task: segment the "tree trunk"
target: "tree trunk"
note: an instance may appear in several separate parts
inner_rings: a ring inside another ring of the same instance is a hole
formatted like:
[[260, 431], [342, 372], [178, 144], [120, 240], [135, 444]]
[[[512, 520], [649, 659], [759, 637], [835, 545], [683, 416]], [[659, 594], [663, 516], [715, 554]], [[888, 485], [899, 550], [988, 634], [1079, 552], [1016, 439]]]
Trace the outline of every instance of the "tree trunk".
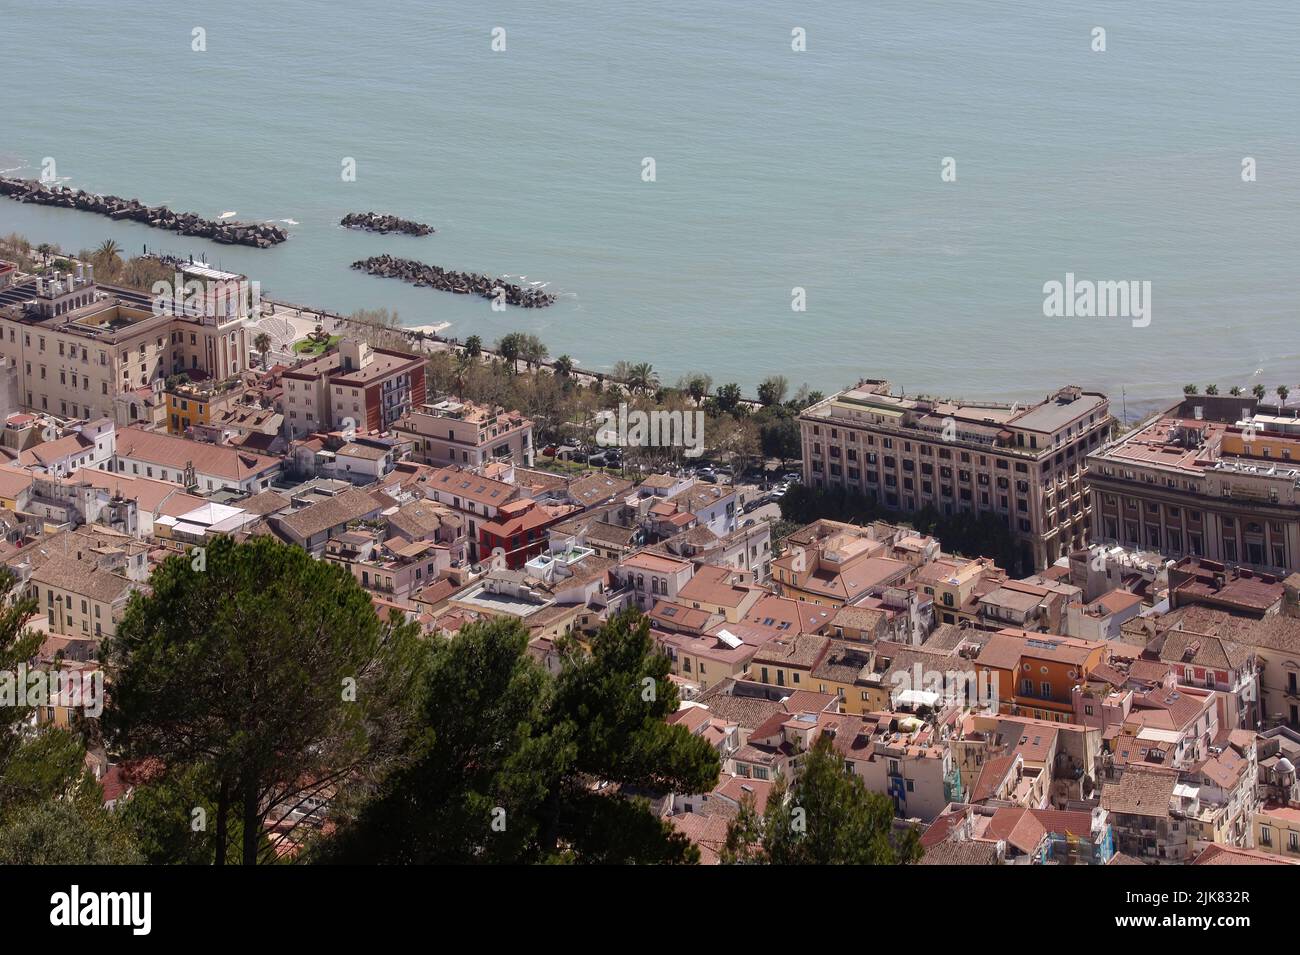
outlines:
[[258, 803], [255, 779], [246, 779], [243, 785], [243, 865], [256, 865], [260, 827], [258, 815]]
[[223, 866], [226, 862], [228, 842], [228, 814], [230, 806], [230, 795], [228, 782], [223, 779], [219, 788], [216, 811], [217, 816], [215, 834], [215, 852], [214, 865]]

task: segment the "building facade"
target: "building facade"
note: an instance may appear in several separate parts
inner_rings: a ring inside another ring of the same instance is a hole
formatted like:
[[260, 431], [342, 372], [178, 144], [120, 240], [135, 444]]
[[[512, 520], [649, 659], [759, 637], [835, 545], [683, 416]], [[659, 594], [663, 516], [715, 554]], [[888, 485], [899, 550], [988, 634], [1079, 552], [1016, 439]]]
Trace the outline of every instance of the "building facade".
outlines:
[[335, 351], [302, 363], [284, 372], [282, 379], [284, 390], [284, 435], [291, 440], [313, 432], [338, 430], [382, 433], [413, 408], [425, 401], [425, 373], [423, 356], [372, 347], [356, 339], [343, 339]]
[[395, 432], [414, 441], [413, 458], [419, 462], [439, 466], [456, 465], [472, 469], [487, 463], [504, 461], [531, 468], [534, 458], [532, 421], [515, 412], [488, 408], [468, 402], [444, 400], [433, 404], [419, 405], [392, 426]]
[[77, 419], [112, 417], [122, 426], [147, 417], [141, 401], [117, 400], [140, 390], [160, 392], [167, 377], [193, 370], [221, 380], [249, 366], [244, 314], [178, 314], [156, 308], [146, 293], [95, 284], [92, 267], [78, 267], [77, 274], [37, 278], [7, 291], [0, 309], [0, 358], [14, 363], [20, 400], [25, 408]]
[[1086, 456], [1110, 439], [1113, 421], [1106, 396], [1072, 386], [1060, 389], [1041, 402], [1024, 406], [904, 397], [890, 393], [888, 381], [865, 380], [808, 408], [800, 416], [804, 483], [814, 488], [845, 487], [891, 510], [909, 513], [931, 508], [945, 517], [962, 512], [995, 514], [1022, 544], [1022, 563], [1038, 570], [1086, 543], [1090, 524], [1089, 504], [1083, 479]]
[[1099, 543], [1142, 548], [1176, 558], [1195, 556], [1282, 574], [1300, 566], [1300, 419], [1283, 416], [1247, 397], [1189, 396], [1089, 456], [1086, 482], [1093, 497], [1092, 539]]

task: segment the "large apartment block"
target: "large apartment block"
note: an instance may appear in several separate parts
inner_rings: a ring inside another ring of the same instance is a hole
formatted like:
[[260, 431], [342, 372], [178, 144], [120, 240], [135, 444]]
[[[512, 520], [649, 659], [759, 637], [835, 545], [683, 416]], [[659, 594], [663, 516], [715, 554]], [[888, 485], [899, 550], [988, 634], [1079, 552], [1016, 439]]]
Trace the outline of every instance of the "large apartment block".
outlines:
[[284, 435], [291, 440], [313, 432], [352, 429], [361, 432], [383, 432], [404, 415], [425, 401], [425, 379], [424, 358], [418, 355], [377, 348], [355, 339], [343, 339], [335, 350], [296, 366], [283, 373], [284, 399]]
[[248, 367], [248, 345], [243, 314], [175, 314], [155, 308], [148, 294], [94, 283], [93, 267], [77, 266], [77, 273], [36, 277], [0, 291], [0, 362], [15, 367], [19, 400], [28, 409], [76, 419], [114, 418], [122, 427], [146, 417], [142, 407], [130, 399], [142, 389], [160, 389], [169, 375], [197, 370], [219, 381]]
[[804, 482], [815, 489], [840, 486], [862, 493], [887, 508], [909, 514], [930, 506], [944, 516], [965, 512], [997, 514], [1022, 543], [1022, 561], [1039, 569], [1085, 544], [1089, 529], [1089, 505], [1083, 474], [1087, 455], [1110, 439], [1112, 424], [1107, 396], [1069, 385], [1033, 404], [977, 403], [895, 395], [885, 380], [865, 380], [808, 408], [800, 415]]
[[1252, 397], [1189, 396], [1090, 455], [1087, 479], [1093, 497], [1092, 540], [1151, 550], [1171, 557], [1196, 556], [1276, 573], [1300, 568], [1300, 418], [1257, 403]]

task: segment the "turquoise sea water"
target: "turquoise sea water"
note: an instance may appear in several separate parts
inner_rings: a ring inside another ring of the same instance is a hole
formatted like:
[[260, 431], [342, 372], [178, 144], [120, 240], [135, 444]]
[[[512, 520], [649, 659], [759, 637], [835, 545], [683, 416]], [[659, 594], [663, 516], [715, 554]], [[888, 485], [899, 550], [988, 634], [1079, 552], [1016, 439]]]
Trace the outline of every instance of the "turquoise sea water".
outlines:
[[[261, 280], [267, 293], [340, 311], [388, 305], [409, 324], [449, 321], [456, 336], [528, 330], [592, 370], [622, 359], [651, 361], [667, 382], [695, 368], [751, 388], [770, 372], [829, 391], [864, 376], [887, 377], [908, 390], [986, 397], [1031, 398], [1067, 381], [1129, 395], [1131, 404], [1177, 392], [1184, 382], [1300, 387], [1296, 261], [1300, 228], [1300, 9], [1295, 0], [1068, 4], [987, 0], [821, 0], [818, 4], [668, 0], [648, 4], [552, 2], [374, 3], [227, 0], [195, 9], [126, 0], [6, 1], [0, 6], [0, 168], [35, 177], [45, 156], [68, 183], [214, 216], [293, 221], [291, 241], [269, 252], [218, 246], [97, 217], [0, 201], [0, 229], [78, 249], [114, 236], [129, 252], [148, 246], [203, 257]], [[486, 302], [372, 278], [348, 269], [353, 260], [386, 251], [453, 268], [546, 280], [563, 298], [551, 309], [494, 313]], [[1154, 319], [1146, 329], [1121, 318], [1045, 319], [1042, 286], [1070, 272], [1084, 279], [1151, 281]], [[433, 223], [439, 233], [420, 239], [347, 232], [336, 225], [343, 213], [374, 209]], [[1241, 182], [1242, 157], [1255, 157], [1259, 181]], [[807, 289], [807, 312], [790, 310], [792, 287]], [[791, 51], [791, 28], [806, 29], [807, 52]], [[956, 159], [957, 182], [941, 182], [940, 162]], [[357, 181], [341, 181], [342, 158], [356, 158]], [[1106, 53], [1091, 51], [1093, 27], [1106, 28]], [[657, 182], [642, 182], [642, 158], [655, 158]], [[206, 29], [207, 52], [191, 50], [193, 28]], [[491, 51], [491, 31], [506, 29], [506, 52]]]

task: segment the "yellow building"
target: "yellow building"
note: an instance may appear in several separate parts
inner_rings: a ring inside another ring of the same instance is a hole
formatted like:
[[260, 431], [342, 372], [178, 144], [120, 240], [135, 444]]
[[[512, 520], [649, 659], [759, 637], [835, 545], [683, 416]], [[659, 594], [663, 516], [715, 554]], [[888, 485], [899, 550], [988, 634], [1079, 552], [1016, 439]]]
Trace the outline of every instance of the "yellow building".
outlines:
[[816, 691], [817, 682], [813, 677], [813, 669], [822, 660], [831, 641], [828, 637], [809, 634], [790, 634], [772, 638], [761, 646], [753, 656], [750, 666], [750, 679], [766, 684], [781, 687]]
[[1261, 851], [1300, 861], [1300, 808], [1273, 803], [1269, 803], [1260, 808], [1253, 818], [1255, 848]]
[[1007, 575], [988, 558], [968, 559], [946, 555], [928, 563], [917, 572], [916, 583], [921, 592], [932, 597], [936, 622], [946, 624], [979, 623], [979, 603], [977, 597], [977, 586], [984, 580], [1004, 580]]
[[210, 423], [212, 402], [207, 397], [180, 387], [166, 391], [166, 417], [168, 434], [185, 435], [192, 426]]
[[842, 711], [858, 716], [879, 709], [880, 695], [876, 688], [867, 685], [863, 679], [864, 671], [870, 674], [875, 652], [864, 644], [841, 640], [831, 640], [821, 658], [811, 669], [811, 690], [840, 697]]

